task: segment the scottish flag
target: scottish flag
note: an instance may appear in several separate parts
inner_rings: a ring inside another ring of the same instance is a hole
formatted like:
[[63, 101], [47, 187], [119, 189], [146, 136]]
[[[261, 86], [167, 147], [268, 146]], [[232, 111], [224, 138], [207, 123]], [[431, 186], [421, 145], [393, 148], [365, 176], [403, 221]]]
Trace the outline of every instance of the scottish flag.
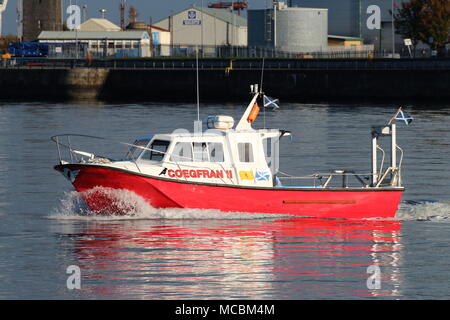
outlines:
[[264, 107], [269, 108], [273, 110], [275, 110], [279, 108], [279, 100], [274, 98], [272, 98], [268, 96], [264, 95], [263, 99], [264, 103]]
[[269, 172], [261, 171], [257, 170], [256, 173], [255, 177], [257, 181], [268, 181], [270, 177], [270, 173]]
[[395, 115], [392, 120], [399, 121], [404, 121], [405, 124], [408, 125], [415, 119], [410, 115], [402, 110], [402, 108], [400, 107]]

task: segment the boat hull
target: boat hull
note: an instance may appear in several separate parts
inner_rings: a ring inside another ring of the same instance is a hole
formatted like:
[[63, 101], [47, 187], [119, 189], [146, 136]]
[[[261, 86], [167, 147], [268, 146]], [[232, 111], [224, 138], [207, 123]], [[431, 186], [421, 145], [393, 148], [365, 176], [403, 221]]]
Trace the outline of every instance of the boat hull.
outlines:
[[[355, 219], [370, 218], [394, 218], [404, 188], [389, 188], [333, 189], [311, 188], [256, 188], [236, 186], [230, 186], [183, 182], [132, 173], [124, 170], [93, 165], [83, 165], [67, 164], [55, 166], [55, 169], [61, 172], [70, 179], [78, 193], [97, 189], [95, 187], [127, 190], [131, 191], [143, 198], [152, 206], [156, 208], [165, 208], [169, 207], [178, 208], [214, 209], [224, 212], [245, 212], [275, 214], [286, 214], [300, 216]], [[91, 210], [100, 214], [110, 213], [116, 209], [106, 193], [98, 192], [90, 192], [85, 198], [87, 204]]]

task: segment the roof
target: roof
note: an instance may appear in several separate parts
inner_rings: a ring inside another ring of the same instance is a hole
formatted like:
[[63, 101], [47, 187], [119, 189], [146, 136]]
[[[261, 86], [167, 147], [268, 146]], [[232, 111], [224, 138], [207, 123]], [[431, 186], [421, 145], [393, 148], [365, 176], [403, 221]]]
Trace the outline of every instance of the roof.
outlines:
[[117, 40], [132, 40], [149, 39], [149, 34], [145, 31], [106, 31], [102, 32], [86, 31], [43, 31], [38, 35], [38, 40], [100, 40], [104, 39]]
[[97, 18], [93, 18], [86, 21], [82, 24], [81, 23], [79, 31], [121, 31], [121, 28], [110, 21], [106, 19]]
[[155, 29], [158, 30], [165, 32], [170, 32], [170, 30], [159, 27], [160, 26], [151, 25], [151, 29]]
[[344, 36], [332, 35], [328, 35], [329, 40], [330, 39], [334, 39], [346, 41], [361, 41], [365, 40], [363, 38], [355, 37]]
[[204, 13], [217, 18], [231, 24], [231, 25], [242, 26], [247, 26], [247, 19], [232, 12], [227, 9], [208, 8], [202, 7], [191, 6], [190, 8], [198, 10]]

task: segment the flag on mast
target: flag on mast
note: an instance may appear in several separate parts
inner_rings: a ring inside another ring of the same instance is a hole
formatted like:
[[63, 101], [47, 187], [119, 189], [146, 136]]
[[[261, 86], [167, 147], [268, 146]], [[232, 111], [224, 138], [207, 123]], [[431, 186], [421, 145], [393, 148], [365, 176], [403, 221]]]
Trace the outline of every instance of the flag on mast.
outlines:
[[274, 98], [272, 98], [268, 96], [264, 95], [263, 99], [264, 101], [264, 106], [265, 108], [269, 108], [273, 110], [275, 110], [279, 108], [279, 100]]
[[402, 107], [400, 107], [395, 114], [391, 119], [389, 122], [389, 124], [393, 122], [391, 121], [402, 121], [407, 125], [409, 125], [414, 119], [413, 117], [404, 111], [403, 112]]

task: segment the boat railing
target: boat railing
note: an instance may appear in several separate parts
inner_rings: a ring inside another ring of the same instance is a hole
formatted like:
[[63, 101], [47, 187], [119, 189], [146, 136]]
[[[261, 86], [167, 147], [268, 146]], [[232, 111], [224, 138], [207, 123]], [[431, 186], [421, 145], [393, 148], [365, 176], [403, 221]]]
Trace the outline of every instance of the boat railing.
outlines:
[[376, 185], [373, 186], [370, 184], [372, 173], [356, 173], [351, 170], [334, 170], [328, 173], [319, 173], [303, 176], [293, 176], [283, 173], [282, 176], [277, 175], [277, 179], [280, 181], [279, 186], [287, 187], [322, 188], [352, 188], [361, 187], [368, 188], [373, 187], [377, 188], [389, 186], [394, 187], [401, 186], [400, 169], [398, 168], [393, 168], [389, 167], [384, 172]]
[[[128, 160], [134, 163], [140, 173], [141, 171], [136, 159], [131, 151], [132, 148], [136, 148], [165, 154], [165, 152], [130, 143], [122, 142], [102, 137], [78, 134], [62, 134], [53, 136], [51, 138], [56, 144], [60, 164], [73, 163], [107, 164], [115, 161]], [[88, 143], [84, 141], [95, 141], [95, 143]], [[84, 151], [86, 150], [93, 150], [97, 150], [94, 152]], [[123, 147], [121, 148], [117, 148], [117, 144]], [[82, 142], [73, 140], [84, 140]]]

